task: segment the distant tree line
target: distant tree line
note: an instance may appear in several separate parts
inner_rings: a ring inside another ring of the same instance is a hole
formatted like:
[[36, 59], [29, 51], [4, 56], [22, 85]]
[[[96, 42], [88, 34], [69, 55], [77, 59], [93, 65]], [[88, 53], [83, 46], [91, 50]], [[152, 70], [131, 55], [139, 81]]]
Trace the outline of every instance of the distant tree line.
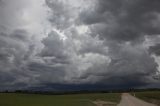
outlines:
[[0, 91], [2, 93], [17, 93], [32, 94], [37, 94], [52, 95], [60, 95], [75, 94], [82, 94], [97, 93], [116, 93], [131, 92], [138, 92], [153, 91], [160, 91], [160, 88], [155, 88], [141, 89], [135, 89], [131, 88], [129, 89], [118, 89], [114, 90], [116, 89], [106, 90], [92, 90], [94, 91], [90, 90], [86, 90], [72, 91], [42, 91], [38, 90], [40, 91], [26, 90], [18, 90], [10, 91], [6, 90], [4, 91]]

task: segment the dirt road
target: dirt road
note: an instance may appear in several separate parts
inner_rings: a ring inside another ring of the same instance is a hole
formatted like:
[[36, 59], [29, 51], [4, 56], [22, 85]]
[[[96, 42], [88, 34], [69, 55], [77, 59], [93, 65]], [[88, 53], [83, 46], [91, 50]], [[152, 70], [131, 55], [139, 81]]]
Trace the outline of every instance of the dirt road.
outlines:
[[116, 103], [112, 102], [102, 101], [101, 100], [98, 100], [93, 102], [96, 106], [116, 106]]
[[139, 99], [135, 97], [130, 95], [131, 94], [125, 93], [121, 95], [123, 96], [122, 97], [120, 103], [116, 106], [156, 106], [156, 105], [148, 103]]

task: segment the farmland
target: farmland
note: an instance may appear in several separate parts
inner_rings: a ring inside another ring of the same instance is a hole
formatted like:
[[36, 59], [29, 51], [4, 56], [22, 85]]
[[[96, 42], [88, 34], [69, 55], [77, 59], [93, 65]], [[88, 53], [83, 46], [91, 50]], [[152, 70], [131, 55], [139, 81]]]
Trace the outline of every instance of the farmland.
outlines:
[[144, 92], [136, 92], [135, 95], [136, 97], [148, 102], [156, 104], [159, 106], [160, 106], [160, 91], [146, 91]]
[[32, 94], [28, 94], [10, 93], [0, 93], [0, 106], [96, 106], [93, 103], [93, 101], [99, 100], [112, 102], [117, 103], [119, 103], [121, 96], [121, 94], [119, 93], [101, 93], [85, 94], [81, 94], [63, 95], [48, 95]]

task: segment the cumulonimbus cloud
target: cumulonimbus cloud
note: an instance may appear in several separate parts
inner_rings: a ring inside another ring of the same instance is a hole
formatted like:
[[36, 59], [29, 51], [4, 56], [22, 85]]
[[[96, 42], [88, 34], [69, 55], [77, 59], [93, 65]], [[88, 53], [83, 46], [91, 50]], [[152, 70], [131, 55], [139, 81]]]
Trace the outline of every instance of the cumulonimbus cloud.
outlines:
[[[0, 69], [0, 80], [2, 89], [23, 89], [37, 87], [54, 88], [54, 85], [59, 84], [67, 86], [68, 85], [101, 85], [105, 85], [109, 87], [143, 87], [153, 85], [156, 87], [160, 86], [158, 80], [154, 78], [158, 71], [159, 63], [155, 58], [159, 58], [159, 44], [153, 38], [159, 38], [160, 16], [159, 0], [112, 0], [85, 0], [87, 1], [79, 0], [70, 0], [67, 2], [64, 0], [31, 0], [27, 1], [21, 0], [15, 0], [20, 3], [16, 3], [11, 0], [7, 0], [5, 1], [1, 1], [0, 10]], [[12, 18], [7, 14], [11, 12]], [[16, 12], [18, 8], [19, 12]]]

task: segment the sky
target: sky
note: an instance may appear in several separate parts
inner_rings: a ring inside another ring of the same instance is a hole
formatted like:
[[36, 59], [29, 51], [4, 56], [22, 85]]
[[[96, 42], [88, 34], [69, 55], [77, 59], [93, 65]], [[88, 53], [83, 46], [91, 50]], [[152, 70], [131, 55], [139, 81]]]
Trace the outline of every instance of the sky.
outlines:
[[138, 88], [160, 88], [160, 0], [0, 0], [0, 90], [26, 89], [55, 90], [93, 89], [122, 88], [129, 88], [133, 87]]

